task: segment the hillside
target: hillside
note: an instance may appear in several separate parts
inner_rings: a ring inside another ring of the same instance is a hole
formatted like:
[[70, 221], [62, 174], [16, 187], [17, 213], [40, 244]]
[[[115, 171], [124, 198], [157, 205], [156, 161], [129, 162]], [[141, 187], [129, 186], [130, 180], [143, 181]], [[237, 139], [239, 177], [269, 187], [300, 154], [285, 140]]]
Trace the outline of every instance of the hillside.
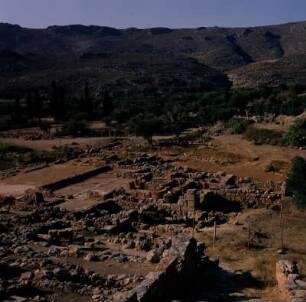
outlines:
[[88, 80], [97, 93], [107, 90], [117, 95], [128, 95], [138, 93], [170, 93], [196, 91], [208, 88], [229, 87], [228, 75], [235, 86], [277, 85], [281, 83], [295, 84], [305, 82], [306, 74], [306, 22], [250, 28], [218, 28], [176, 29], [160, 28], [142, 29], [130, 28], [121, 30], [107, 27], [74, 25], [64, 26], [52, 26], [45, 29], [27, 29], [16, 25], [0, 24], [0, 93], [4, 95], [18, 89], [25, 90], [32, 87], [47, 88], [54, 79], [77, 89], [84, 80]]

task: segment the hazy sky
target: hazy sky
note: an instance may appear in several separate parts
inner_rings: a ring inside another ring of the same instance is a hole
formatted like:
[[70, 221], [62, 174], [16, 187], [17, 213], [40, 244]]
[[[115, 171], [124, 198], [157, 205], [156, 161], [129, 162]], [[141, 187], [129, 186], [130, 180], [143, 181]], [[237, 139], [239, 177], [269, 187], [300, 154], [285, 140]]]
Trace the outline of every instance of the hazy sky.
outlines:
[[282, 23], [302, 20], [306, 20], [306, 0], [0, 0], [0, 22], [7, 22], [29, 27], [40, 28], [55, 24], [60, 25], [69, 24], [102, 25], [120, 28], [131, 27], [152, 27], [156, 26], [175, 27], [225, 26], [250, 26]]

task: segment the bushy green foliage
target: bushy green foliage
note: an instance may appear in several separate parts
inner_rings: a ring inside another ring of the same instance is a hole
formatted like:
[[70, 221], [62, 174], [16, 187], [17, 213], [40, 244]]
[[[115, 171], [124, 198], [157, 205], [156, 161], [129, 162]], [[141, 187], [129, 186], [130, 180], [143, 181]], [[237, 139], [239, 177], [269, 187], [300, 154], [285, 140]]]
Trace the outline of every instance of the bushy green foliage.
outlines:
[[298, 119], [289, 127], [284, 136], [283, 141], [284, 144], [298, 147], [302, 147], [306, 146], [306, 119]]
[[51, 128], [51, 123], [47, 121], [46, 121], [41, 120], [37, 122], [37, 126], [43, 131], [45, 132], [49, 132]]
[[152, 114], [139, 114], [129, 120], [128, 125], [130, 132], [138, 136], [142, 136], [144, 139], [148, 140], [149, 143], [152, 144], [152, 139], [153, 135], [159, 133], [163, 128], [163, 121], [159, 118], [155, 116]]
[[306, 161], [304, 158], [297, 156], [292, 160], [290, 169], [288, 171], [286, 179], [287, 191], [293, 193], [294, 199], [297, 204], [302, 207], [306, 207]]
[[14, 167], [13, 161], [14, 163], [14, 157], [8, 156], [9, 150], [10, 150], [10, 146], [7, 144], [0, 141], [0, 171], [3, 170], [8, 169]]
[[231, 133], [236, 134], [240, 134], [244, 133], [249, 126], [250, 124], [250, 122], [246, 120], [241, 120], [233, 119], [233, 118], [228, 121], [227, 126], [231, 131]]
[[7, 151], [9, 147], [10, 146], [0, 141], [0, 154], [1, 154], [5, 153], [6, 149]]
[[0, 170], [3, 170], [13, 168], [18, 164], [24, 162], [27, 157], [29, 153], [33, 152], [33, 150], [29, 148], [24, 147], [20, 147], [6, 144], [7, 143], [0, 142]]
[[61, 133], [63, 135], [82, 136], [88, 134], [89, 130], [88, 126], [87, 115], [83, 113], [78, 113], [73, 116], [63, 125]]
[[251, 126], [252, 127], [248, 127], [243, 136], [246, 140], [252, 141], [258, 144], [263, 144], [280, 145], [282, 142], [282, 133], [278, 131], [275, 130], [263, 129], [256, 128]]
[[80, 155], [81, 150], [65, 146], [61, 147], [55, 148], [51, 151], [39, 151], [31, 149], [26, 147], [22, 147], [10, 145], [0, 142], [0, 170], [4, 170], [16, 167], [22, 165], [45, 162], [50, 162], [58, 160], [75, 158], [79, 153]]
[[81, 150], [79, 150], [79, 149], [66, 146], [60, 146], [62, 147], [54, 148], [54, 150], [50, 152], [49, 151], [45, 153], [45, 157], [46, 161], [52, 161], [60, 159], [71, 159], [76, 157], [80, 154]]
[[[39, 88], [20, 92], [20, 105], [23, 110], [20, 111], [20, 118], [8, 122], [2, 127], [9, 128], [27, 126], [29, 122], [45, 116], [53, 116], [55, 120], [64, 121], [69, 120], [65, 128], [74, 135], [79, 135], [83, 132], [81, 123], [76, 123], [74, 116], [76, 112], [86, 112], [91, 119], [104, 119], [117, 120], [119, 124], [123, 124], [140, 114], [152, 114], [158, 117], [165, 117], [168, 129], [173, 125], [183, 128], [193, 126], [214, 124], [219, 121], [228, 122], [233, 116], [260, 115], [271, 113], [276, 115], [283, 114], [298, 115], [306, 109], [306, 96], [300, 93], [305, 92], [305, 87], [288, 87], [284, 84], [280, 87], [260, 87], [252, 89], [212, 90], [204, 89], [200, 91], [187, 90], [171, 91], [160, 93], [157, 87], [146, 89], [136, 94], [132, 89], [121, 95], [117, 95], [107, 90], [94, 94], [90, 84], [85, 80], [78, 91], [73, 90], [63, 83], [55, 82], [51, 83], [47, 93]], [[18, 111], [13, 96], [4, 102], [0, 102], [0, 111], [11, 116]], [[243, 131], [240, 129], [234, 129], [234, 133]]]
[[[146, 115], [151, 114], [159, 117], [164, 116], [169, 130], [172, 124], [181, 127], [195, 125], [206, 125], [221, 121], [227, 122], [235, 115], [240, 115], [245, 116], [246, 113], [256, 115], [262, 115], [266, 113], [281, 114], [300, 114], [306, 107], [306, 97], [296, 95], [289, 87], [281, 88], [260, 87], [262, 88], [251, 89], [219, 90], [188, 93], [171, 93], [162, 95], [158, 95], [153, 92], [150, 94], [140, 95], [114, 97], [109, 93], [101, 97], [103, 105], [103, 111], [99, 115], [104, 119], [111, 118], [111, 120], [117, 120], [121, 125], [140, 114]], [[65, 98], [67, 105], [68, 116], [71, 116], [72, 112], [79, 111], [84, 111], [82, 106], [78, 107], [74, 104], [78, 104], [76, 97], [69, 96], [67, 91]], [[112, 103], [108, 110], [104, 110], [104, 102]], [[94, 115], [97, 115], [97, 111]]]

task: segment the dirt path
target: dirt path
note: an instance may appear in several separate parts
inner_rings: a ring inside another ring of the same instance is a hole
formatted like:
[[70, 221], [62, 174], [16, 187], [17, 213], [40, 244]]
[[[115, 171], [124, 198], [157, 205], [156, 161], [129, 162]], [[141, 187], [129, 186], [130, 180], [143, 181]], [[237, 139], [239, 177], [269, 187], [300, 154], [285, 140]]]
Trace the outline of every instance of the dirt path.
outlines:
[[6, 196], [10, 196], [19, 197], [23, 196], [26, 190], [36, 188], [36, 186], [34, 185], [13, 184], [5, 184], [1, 183], [0, 186], [0, 195]]

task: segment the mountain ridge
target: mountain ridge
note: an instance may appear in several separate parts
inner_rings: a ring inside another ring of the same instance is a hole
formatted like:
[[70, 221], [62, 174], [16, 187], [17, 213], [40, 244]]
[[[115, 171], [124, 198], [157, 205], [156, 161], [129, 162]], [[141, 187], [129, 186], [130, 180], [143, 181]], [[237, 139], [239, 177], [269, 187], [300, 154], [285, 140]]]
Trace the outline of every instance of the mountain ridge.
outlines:
[[285, 25], [292, 25], [302, 23], [306, 23], [306, 20], [298, 20], [296, 21], [291, 21], [271, 24], [267, 24], [250, 26], [217, 26], [219, 25], [211, 26], [186, 27], [174, 27], [164, 26], [142, 27], [133, 26], [127, 27], [116, 27], [108, 25], [106, 25], [88, 24], [88, 25], [80, 23], [69, 23], [60, 25], [58, 24], [52, 24], [45, 27], [30, 27], [19, 25], [21, 24], [6, 22], [1, 22], [0, 20], [0, 26], [7, 24], [5, 25], [17, 26], [24, 29], [35, 30], [42, 30], [54, 27], [80, 26], [85, 27], [99, 27], [99, 28], [103, 27], [120, 30], [128, 30], [130, 29], [143, 30], [155, 28], [162, 28], [174, 30], [195, 29], [215, 28], [234, 29], [256, 28], [267, 27], [271, 27], [276, 26], [276, 27]]
[[[206, 27], [179, 29], [160, 27], [142, 29], [134, 28], [118, 29], [106, 26], [88, 26], [82, 25], [52, 26], [42, 29], [30, 29], [6, 23], [0, 23], [0, 93], [15, 88], [27, 89], [36, 85], [45, 89], [53, 80], [60, 80], [73, 88], [79, 86], [79, 82], [87, 78], [96, 91], [113, 89], [113, 77], [118, 69], [121, 73], [115, 80], [125, 81], [127, 86], [114, 92], [119, 95], [133, 89], [138, 93], [143, 91], [144, 87], [140, 87], [138, 83], [144, 75], [156, 78], [165, 78], [169, 85], [164, 89], [160, 88], [162, 80], [145, 83], [151, 89], [161, 90], [160, 93], [184, 92], [183, 87], [187, 87], [185, 92], [201, 89], [205, 87], [225, 88], [230, 86], [232, 81], [234, 87], [253, 87], [257, 85], [278, 85], [284, 83], [291, 85], [305, 82], [306, 42], [306, 21], [276, 25], [249, 27]], [[268, 69], [264, 77], [265, 62], [277, 60], [278, 64], [267, 64]]]

